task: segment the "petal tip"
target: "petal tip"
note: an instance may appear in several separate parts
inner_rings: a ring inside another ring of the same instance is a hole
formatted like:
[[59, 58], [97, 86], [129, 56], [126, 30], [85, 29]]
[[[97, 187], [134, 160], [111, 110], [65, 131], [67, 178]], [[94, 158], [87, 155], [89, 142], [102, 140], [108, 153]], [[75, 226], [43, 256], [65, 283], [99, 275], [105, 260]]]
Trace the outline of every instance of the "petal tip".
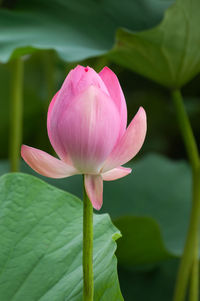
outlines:
[[146, 119], [146, 113], [145, 109], [141, 106], [140, 106], [137, 113], [138, 115], [138, 113]]
[[113, 78], [117, 79], [117, 83], [118, 81], [118, 79], [116, 75], [109, 67], [105, 66], [99, 73], [99, 75], [102, 79], [103, 81], [106, 76], [106, 78], [110, 76], [112, 77], [113, 80]]
[[102, 72], [106, 71], [110, 72], [114, 73], [113, 72], [109, 67], [105, 66], [104, 67], [99, 73]]
[[103, 203], [101, 204], [92, 204], [94, 209], [98, 211], [102, 208]]
[[24, 158], [24, 154], [25, 152], [29, 147], [26, 145], [22, 144], [21, 147], [21, 154], [22, 158]]
[[85, 175], [84, 178], [85, 189], [89, 199], [91, 202], [94, 209], [99, 210], [101, 209], [103, 202], [103, 181], [101, 176], [97, 175]]
[[145, 139], [147, 128], [147, 117], [145, 109], [141, 106], [142, 107], [139, 107], [138, 111], [135, 116], [134, 119], [138, 121], [136, 122], [140, 121], [139, 122], [144, 129], [144, 137]]
[[128, 175], [132, 172], [132, 169], [130, 168], [128, 168], [120, 166], [119, 167], [112, 169], [104, 173], [102, 173], [102, 176], [103, 180], [107, 181], [111, 181], [119, 179], [124, 177]]
[[132, 169], [131, 168], [127, 168], [127, 175], [131, 173], [132, 173]]

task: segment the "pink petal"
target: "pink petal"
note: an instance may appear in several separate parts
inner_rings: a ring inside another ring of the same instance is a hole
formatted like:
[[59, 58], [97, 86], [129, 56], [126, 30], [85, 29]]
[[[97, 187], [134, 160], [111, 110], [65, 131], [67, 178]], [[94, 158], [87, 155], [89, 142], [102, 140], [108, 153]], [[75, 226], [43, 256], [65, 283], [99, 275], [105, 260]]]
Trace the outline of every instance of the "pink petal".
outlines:
[[110, 95], [115, 104], [116, 105], [120, 115], [121, 119], [121, 127], [119, 139], [123, 135], [126, 129], [127, 123], [127, 110], [126, 103], [123, 92], [121, 88], [120, 84], [117, 77], [114, 72], [109, 69], [108, 67], [104, 67], [100, 73], [99, 74], [99, 75], [105, 84]]
[[50, 104], [48, 109], [47, 120], [47, 128], [49, 139], [51, 143], [52, 146], [59, 157], [68, 164], [72, 166], [71, 161], [67, 153], [67, 151], [65, 147], [64, 146], [62, 141], [58, 135], [53, 135], [50, 125], [50, 120], [52, 120], [52, 112], [53, 108], [58, 96], [59, 90], [54, 96]]
[[84, 91], [91, 86], [94, 86], [98, 88], [106, 94], [109, 95], [108, 91], [103, 81], [99, 75], [99, 74], [95, 72], [92, 68], [88, 67], [85, 67], [78, 65], [75, 69], [71, 70], [67, 76], [61, 88], [58, 93], [57, 98], [56, 105], [53, 110], [58, 110], [62, 115], [62, 110], [68, 106], [72, 103], [75, 97], [76, 97]]
[[52, 178], [61, 178], [68, 177], [74, 175], [78, 173], [76, 169], [72, 166], [67, 165], [67, 164], [60, 160], [52, 156], [47, 153], [35, 148], [30, 147], [25, 145], [22, 145], [21, 150], [21, 155], [22, 157], [29, 166], [38, 173], [44, 176]]
[[76, 96], [92, 85], [95, 86], [100, 89], [107, 94], [109, 94], [107, 89], [106, 86], [101, 78], [98, 73], [95, 72], [95, 70], [89, 67], [86, 67], [78, 65], [76, 68], [70, 71], [61, 88], [61, 93], [59, 94], [66, 94], [64, 95], [68, 96], [69, 92], [71, 96]]
[[86, 192], [93, 206], [96, 210], [100, 210], [102, 206], [103, 200], [103, 181], [101, 176], [99, 175], [85, 175], [84, 180]]
[[145, 138], [147, 126], [146, 121], [146, 115], [145, 111], [141, 106], [140, 108], [130, 124], [127, 129], [125, 133], [117, 144], [114, 148], [107, 160], [105, 161], [104, 166], [101, 172], [105, 172], [109, 170], [124, 164], [133, 158], [139, 151], [143, 144]]
[[110, 181], [118, 179], [126, 176], [132, 172], [132, 169], [130, 168], [125, 168], [120, 166], [120, 167], [115, 168], [110, 170], [106, 172], [101, 174], [102, 178], [106, 181]]
[[81, 94], [80, 93], [67, 108], [63, 107], [62, 115], [55, 113], [54, 119], [58, 120], [54, 122], [54, 127], [50, 126], [51, 133], [61, 141], [65, 147], [75, 167], [82, 173], [87, 174], [99, 172], [103, 163], [111, 152], [115, 145], [119, 136], [120, 122], [120, 117], [116, 107], [110, 97], [95, 86], [91, 86]]

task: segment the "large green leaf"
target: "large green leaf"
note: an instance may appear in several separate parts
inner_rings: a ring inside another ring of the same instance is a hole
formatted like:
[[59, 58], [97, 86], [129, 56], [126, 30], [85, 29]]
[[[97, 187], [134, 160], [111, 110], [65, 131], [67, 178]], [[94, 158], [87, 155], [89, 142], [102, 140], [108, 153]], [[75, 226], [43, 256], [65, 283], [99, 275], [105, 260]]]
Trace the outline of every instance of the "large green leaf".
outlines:
[[[121, 231], [123, 235], [118, 242], [117, 254], [121, 265], [132, 265], [152, 263], [168, 258], [181, 256], [183, 250], [189, 219], [191, 203], [191, 176], [189, 166], [183, 161], [173, 161], [159, 155], [146, 155], [145, 157], [135, 162], [127, 164], [133, 168], [132, 174], [120, 180], [108, 182], [104, 182], [104, 202], [102, 211], [110, 214], [115, 224]], [[78, 195], [81, 190], [81, 176], [75, 176], [61, 180], [45, 179], [51, 183]], [[1, 167], [2, 172], [7, 170], [7, 165], [5, 162]], [[30, 168], [23, 165], [23, 170], [27, 172], [32, 172]]]
[[168, 87], [178, 87], [182, 86], [195, 76], [200, 70], [200, 0], [177, 0], [166, 12], [163, 20], [161, 24], [152, 29], [137, 33], [126, 29], [120, 29], [117, 34], [117, 40], [114, 48], [110, 55], [114, 61], [127, 67], [134, 71]]
[[126, 27], [132, 30], [139, 30], [149, 28], [159, 23], [163, 17], [163, 13], [172, 1], [170, 0], [165, 1], [159, 0], [137, 0], [133, 1], [129, 0], [123, 1], [123, 3], [113, 0], [96, 1], [92, 0], [78, 0], [74, 1], [68, 0], [20, 0], [15, 4], [15, 9], [11, 11], [6, 9], [0, 10], [0, 61], [4, 62], [8, 61], [11, 56], [14, 57], [33, 52], [37, 49], [54, 49], [65, 60], [69, 61], [80, 60], [92, 56], [100, 55], [111, 49], [114, 43], [114, 38], [117, 28], [122, 27]]
[[159, 262], [163, 260], [171, 258], [174, 254], [169, 251], [164, 244], [165, 243], [159, 227], [158, 223], [155, 219], [145, 216], [132, 216], [123, 216], [113, 220], [114, 222], [123, 234], [123, 239], [118, 242], [118, 249], [117, 256], [119, 261], [121, 265], [128, 267], [137, 265], [142, 264], [154, 263]]
[[[31, 301], [39, 300], [44, 301], [50, 300], [61, 301], [65, 300], [76, 301], [82, 300], [82, 207], [81, 201], [72, 195], [47, 184], [31, 175], [20, 174], [9, 174], [1, 177], [0, 182], [0, 235], [1, 239], [0, 256], [0, 299], [8, 301], [20, 301], [24, 300]], [[117, 263], [114, 254], [116, 247], [115, 240], [120, 237], [120, 233], [112, 224], [108, 215], [94, 215], [94, 257], [95, 301], [112, 300], [118, 301], [123, 300], [120, 291], [118, 280], [116, 267]]]

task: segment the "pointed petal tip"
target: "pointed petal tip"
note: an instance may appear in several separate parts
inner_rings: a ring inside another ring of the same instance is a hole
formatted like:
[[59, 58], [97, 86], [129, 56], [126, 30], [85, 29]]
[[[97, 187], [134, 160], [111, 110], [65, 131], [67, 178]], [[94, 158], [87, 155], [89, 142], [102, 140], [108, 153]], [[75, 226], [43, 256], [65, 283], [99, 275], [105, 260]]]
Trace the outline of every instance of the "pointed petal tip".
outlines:
[[147, 128], [147, 117], [145, 109], [141, 106], [136, 114], [135, 117], [136, 121], [138, 119], [142, 120], [139, 122], [142, 123], [142, 124], [144, 128], [144, 139], [145, 139]]
[[23, 149], [25, 145], [23, 143], [21, 146], [21, 155], [23, 150]]
[[87, 195], [91, 202], [94, 209], [99, 210], [101, 209], [103, 202], [103, 181], [101, 176], [99, 175], [85, 175], [84, 178], [84, 182]]
[[113, 74], [113, 71], [108, 67], [106, 66], [105, 65], [99, 73], [104, 72], [102, 71], [112, 72]]
[[98, 211], [102, 208], [103, 203], [101, 204], [93, 204], [93, 208]]
[[30, 147], [24, 144], [22, 144], [21, 147], [21, 156], [24, 160], [25, 153], [28, 148], [30, 148]]
[[146, 137], [147, 127], [146, 113], [143, 107], [140, 107], [126, 130], [125, 134], [123, 135], [121, 139], [118, 143], [113, 150], [110, 155], [104, 163], [103, 172], [106, 172], [126, 163], [129, 161], [138, 153], [142, 146]]
[[104, 181], [111, 181], [119, 179], [124, 177], [128, 175], [132, 172], [132, 169], [131, 168], [127, 168], [120, 166], [119, 167], [112, 169], [102, 174], [102, 177]]
[[124, 174], [124, 176], [128, 175], [132, 173], [132, 168], [123, 168], [126, 169], [126, 174]]
[[136, 112], [136, 116], [138, 112], [139, 113], [143, 115], [144, 115], [145, 119], [146, 117], [146, 113], [145, 109], [141, 106], [140, 106], [137, 113]]

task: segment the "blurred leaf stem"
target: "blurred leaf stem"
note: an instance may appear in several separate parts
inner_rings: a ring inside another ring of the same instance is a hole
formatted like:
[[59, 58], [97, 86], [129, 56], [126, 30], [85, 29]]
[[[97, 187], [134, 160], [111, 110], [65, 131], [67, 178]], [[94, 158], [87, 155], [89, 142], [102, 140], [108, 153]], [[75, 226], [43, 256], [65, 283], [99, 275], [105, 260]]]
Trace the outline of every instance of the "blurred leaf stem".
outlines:
[[83, 301], [93, 301], [94, 290], [93, 277], [93, 209], [92, 204], [87, 195], [84, 185], [84, 178], [83, 181], [83, 185], [84, 189], [83, 198]]
[[191, 284], [190, 288], [189, 301], [195, 301], [200, 299], [198, 299], [199, 295], [199, 289], [198, 291], [199, 283], [199, 268], [198, 245], [198, 236], [196, 239], [196, 245], [194, 249], [194, 257], [192, 266], [191, 277]]
[[55, 84], [54, 86], [55, 81], [54, 77], [55, 73], [55, 66], [54, 59], [53, 55], [51, 51], [45, 51], [41, 54], [43, 54], [43, 58], [44, 70], [46, 82], [47, 96], [47, 100], [46, 104], [47, 108], [45, 109], [48, 109], [49, 104], [53, 97], [55, 93]]
[[24, 67], [24, 63], [22, 58], [16, 58], [11, 63], [11, 85], [10, 90], [11, 95], [10, 114], [10, 143], [9, 148], [10, 156], [10, 160], [11, 172], [15, 172], [19, 171], [20, 155], [20, 148], [22, 137], [22, 130], [23, 108], [23, 83]]
[[198, 294], [199, 296], [198, 285], [196, 285], [198, 278], [198, 237], [199, 231], [200, 209], [200, 162], [198, 150], [196, 142], [189, 119], [186, 111], [184, 105], [182, 95], [180, 90], [172, 90], [172, 96], [180, 129], [192, 170], [193, 190], [192, 205], [190, 221], [185, 246], [178, 273], [174, 297], [174, 301], [184, 301], [186, 296], [190, 274], [191, 274], [190, 301], [198, 301]]

